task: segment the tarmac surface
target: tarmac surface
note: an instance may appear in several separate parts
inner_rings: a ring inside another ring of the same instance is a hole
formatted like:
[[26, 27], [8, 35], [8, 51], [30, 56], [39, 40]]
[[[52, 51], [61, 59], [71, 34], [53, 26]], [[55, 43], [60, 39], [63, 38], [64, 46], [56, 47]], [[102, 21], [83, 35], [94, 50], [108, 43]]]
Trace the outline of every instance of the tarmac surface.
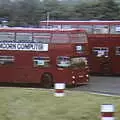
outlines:
[[98, 93], [105, 94], [116, 95], [120, 95], [120, 76], [115, 77], [117, 76], [110, 77], [112, 76], [90, 76], [90, 80], [88, 84], [89, 85], [84, 85], [74, 88], [71, 89], [73, 90], [82, 91], [86, 91]]
[[[88, 84], [86, 85], [81, 85], [77, 87], [69, 88], [67, 89], [69, 90], [82, 91], [86, 91], [99, 94], [111, 95], [115, 95], [120, 96], [120, 76], [90, 76], [90, 80]], [[25, 87], [32, 88], [40, 88], [39, 84], [38, 86], [36, 85], [31, 84], [29, 85], [30, 84], [25, 85], [27, 84], [23, 85], [22, 83], [22, 85], [18, 84], [6, 84], [8, 85], [4, 84], [6, 85], [0, 83], [0, 87], [23, 87], [27, 88]]]

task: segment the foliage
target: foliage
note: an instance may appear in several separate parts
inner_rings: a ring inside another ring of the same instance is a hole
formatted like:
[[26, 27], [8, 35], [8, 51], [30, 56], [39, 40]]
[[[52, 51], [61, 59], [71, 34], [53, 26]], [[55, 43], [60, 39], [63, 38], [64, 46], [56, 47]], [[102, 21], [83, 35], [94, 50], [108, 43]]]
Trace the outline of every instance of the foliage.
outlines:
[[85, 0], [87, 1], [81, 0], [76, 0], [73, 5], [73, 0], [66, 0], [62, 1], [54, 0], [46, 0], [42, 1], [38, 0], [13, 0], [15, 1], [7, 0], [0, 0], [0, 18], [7, 18], [9, 21], [9, 26], [39, 26], [39, 21], [42, 20], [46, 20], [47, 18], [47, 13], [49, 13], [49, 19], [52, 20], [89, 20], [93, 19], [104, 20], [119, 20], [120, 18], [120, 10], [119, 6], [120, 2], [115, 2], [115, 0]]

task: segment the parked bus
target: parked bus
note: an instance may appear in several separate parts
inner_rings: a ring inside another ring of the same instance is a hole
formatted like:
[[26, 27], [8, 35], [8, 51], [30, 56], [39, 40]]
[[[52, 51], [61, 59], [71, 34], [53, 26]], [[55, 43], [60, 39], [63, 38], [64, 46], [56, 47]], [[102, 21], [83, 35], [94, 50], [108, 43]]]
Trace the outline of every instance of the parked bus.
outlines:
[[17, 83], [38, 83], [43, 87], [50, 87], [55, 83], [66, 83], [64, 84], [72, 85], [87, 84], [89, 80], [89, 76], [88, 59], [87, 61], [88, 55], [88, 44], [87, 35], [85, 31], [83, 30], [75, 30], [71, 29], [67, 30], [42, 29], [36, 28], [11, 28], [7, 27], [9, 28], [0, 28], [0, 82]]
[[46, 25], [50, 28], [64, 29], [77, 28], [81, 28], [86, 30], [88, 34], [89, 47], [89, 51], [90, 51], [89, 57], [90, 73], [95, 74], [95, 73], [103, 75], [120, 75], [120, 37], [120, 21], [105, 21], [94, 20], [90, 21], [41, 21], [40, 24], [41, 27], [46, 27]]

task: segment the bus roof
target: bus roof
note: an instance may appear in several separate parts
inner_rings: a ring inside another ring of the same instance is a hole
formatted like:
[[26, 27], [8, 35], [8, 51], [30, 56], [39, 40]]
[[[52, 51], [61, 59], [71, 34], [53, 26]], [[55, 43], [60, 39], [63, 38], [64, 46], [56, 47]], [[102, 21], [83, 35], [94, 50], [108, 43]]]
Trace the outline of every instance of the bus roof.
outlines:
[[24, 32], [31, 33], [36, 33], [34, 32], [38, 33], [42, 32], [40, 33], [47, 33], [45, 32], [50, 33], [75, 33], [78, 32], [76, 33], [81, 32], [83, 33], [87, 31], [80, 29], [50, 29], [36, 28], [31, 28], [17, 27], [5, 27], [7, 28], [1, 27], [0, 30], [0, 32], [22, 32], [26, 33]]
[[48, 24], [49, 25], [103, 25], [112, 24], [110, 25], [114, 24], [112, 25], [119, 24], [120, 24], [120, 20], [109, 21], [103, 20], [104, 21], [100, 20], [96, 20], [82, 21], [72, 21], [58, 20], [52, 20], [48, 21], [40, 21], [40, 25], [44, 25]]

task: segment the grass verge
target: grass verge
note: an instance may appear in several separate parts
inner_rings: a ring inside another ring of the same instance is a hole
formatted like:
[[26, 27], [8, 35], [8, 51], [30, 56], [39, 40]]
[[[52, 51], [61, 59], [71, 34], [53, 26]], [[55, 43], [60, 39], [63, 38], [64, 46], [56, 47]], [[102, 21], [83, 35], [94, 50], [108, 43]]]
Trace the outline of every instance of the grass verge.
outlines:
[[96, 120], [100, 119], [100, 105], [105, 104], [114, 104], [116, 112], [115, 113], [115, 117], [119, 120], [120, 118], [120, 97], [114, 97], [106, 96], [108, 97], [103, 96], [90, 94], [86, 92], [85, 92], [65, 91], [66, 95], [63, 97], [59, 98], [54, 96], [54, 91], [52, 90], [33, 89], [21, 88], [0, 88], [0, 120]]

